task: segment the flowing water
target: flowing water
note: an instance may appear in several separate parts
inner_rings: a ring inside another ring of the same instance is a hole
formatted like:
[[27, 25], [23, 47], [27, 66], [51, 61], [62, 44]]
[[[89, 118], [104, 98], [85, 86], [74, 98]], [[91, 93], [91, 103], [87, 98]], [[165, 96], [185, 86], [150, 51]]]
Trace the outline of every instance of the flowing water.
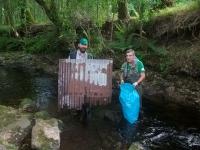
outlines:
[[[171, 104], [164, 104], [153, 101], [143, 100], [143, 116], [134, 128], [134, 133], [131, 137], [128, 145], [120, 129], [120, 125], [115, 122], [110, 121], [96, 115], [95, 114], [99, 108], [92, 108], [92, 115], [88, 125], [86, 127], [80, 123], [80, 117], [76, 113], [78, 112], [66, 112], [61, 115], [57, 115], [57, 76], [50, 75], [36, 72], [32, 73], [28, 72], [22, 68], [14, 67], [4, 67], [0, 66], [0, 104], [9, 106], [18, 107], [21, 98], [31, 98], [37, 102], [37, 106], [42, 110], [46, 110], [51, 114], [63, 120], [65, 124], [63, 131], [61, 134], [61, 150], [74, 150], [78, 149], [85, 150], [92, 149], [90, 150], [117, 149], [126, 149], [131, 142], [139, 142], [145, 149], [166, 150], [188, 150], [192, 149], [196, 150], [200, 149], [200, 114], [197, 109], [183, 106], [179, 106]], [[106, 110], [116, 111], [112, 109], [120, 104], [112, 104], [106, 107], [100, 107], [101, 110], [108, 109]]]

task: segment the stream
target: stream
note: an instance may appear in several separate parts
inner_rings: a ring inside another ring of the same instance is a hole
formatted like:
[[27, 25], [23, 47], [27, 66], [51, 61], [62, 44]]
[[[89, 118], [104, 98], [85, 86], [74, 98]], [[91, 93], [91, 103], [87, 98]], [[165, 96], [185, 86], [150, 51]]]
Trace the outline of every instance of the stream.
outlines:
[[92, 150], [128, 149], [128, 146], [133, 142], [139, 142], [145, 149], [162, 150], [188, 150], [192, 149], [196, 150], [200, 149], [200, 111], [193, 108], [171, 104], [166, 105], [155, 101], [143, 100], [143, 117], [139, 119], [134, 134], [131, 138], [131, 142], [124, 144], [122, 134], [120, 133], [118, 124], [102, 117], [97, 117], [97, 110], [108, 110], [115, 111], [114, 107], [120, 107], [118, 102], [115, 98], [115, 103], [105, 106], [94, 108], [92, 108], [92, 115], [89, 123], [86, 127], [80, 123], [79, 115], [75, 112], [66, 112], [61, 115], [57, 112], [57, 76], [46, 74], [42, 72], [35, 72], [31, 73], [22, 68], [16, 67], [6, 67], [0, 66], [0, 105], [12, 106], [17, 108], [20, 103], [20, 99], [28, 97], [36, 101], [39, 109], [48, 111], [51, 115], [60, 119], [64, 122], [64, 127], [61, 136], [61, 150], [78, 150], [76, 149], [86, 150], [90, 149]]

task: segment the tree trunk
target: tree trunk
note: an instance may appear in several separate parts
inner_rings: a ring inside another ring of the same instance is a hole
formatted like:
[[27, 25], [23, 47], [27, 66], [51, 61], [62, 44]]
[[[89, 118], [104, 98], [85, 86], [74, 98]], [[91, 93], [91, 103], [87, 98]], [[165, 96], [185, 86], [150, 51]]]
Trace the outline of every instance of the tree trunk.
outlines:
[[128, 4], [127, 0], [118, 0], [118, 19], [124, 21], [129, 20], [130, 16], [129, 15], [128, 8]]
[[44, 10], [46, 14], [50, 20], [55, 26], [58, 33], [59, 33], [62, 28], [62, 23], [59, 17], [58, 12], [56, 6], [55, 0], [51, 0], [50, 3], [49, 7], [46, 2], [43, 0], [35, 0]]

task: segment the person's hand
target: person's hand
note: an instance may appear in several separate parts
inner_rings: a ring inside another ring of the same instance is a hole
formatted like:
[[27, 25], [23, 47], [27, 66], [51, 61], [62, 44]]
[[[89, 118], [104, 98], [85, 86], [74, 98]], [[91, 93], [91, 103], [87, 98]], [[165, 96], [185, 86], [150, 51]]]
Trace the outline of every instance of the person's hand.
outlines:
[[134, 82], [133, 85], [135, 87], [139, 84], [136, 82]]

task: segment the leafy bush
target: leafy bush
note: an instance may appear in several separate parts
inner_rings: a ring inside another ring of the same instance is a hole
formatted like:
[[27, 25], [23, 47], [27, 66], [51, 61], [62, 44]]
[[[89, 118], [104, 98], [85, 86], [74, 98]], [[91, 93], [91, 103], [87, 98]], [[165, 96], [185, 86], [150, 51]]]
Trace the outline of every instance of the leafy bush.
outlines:
[[0, 25], [0, 36], [3, 36], [1, 37], [5, 36], [9, 36], [10, 35], [11, 27], [9, 26]]
[[0, 40], [0, 51], [5, 51], [6, 49], [6, 48], [8, 37], [1, 37]]
[[9, 37], [1, 37], [0, 40], [0, 51], [15, 51], [24, 50], [24, 48], [25, 44], [23, 40], [17, 38]]
[[25, 46], [25, 51], [31, 53], [49, 53], [59, 51], [66, 51], [68, 46], [68, 41], [67, 41], [65, 36], [58, 37], [54, 32], [48, 32], [46, 33], [42, 33], [34, 37], [28, 37], [24, 38]]
[[25, 45], [25, 50], [26, 52], [35, 53], [39, 53], [47, 51], [50, 51], [51, 48], [48, 46], [50, 42], [48, 41], [49, 39], [47, 35], [37, 35], [37, 36], [30, 38], [25, 38], [24, 40], [26, 44]]

